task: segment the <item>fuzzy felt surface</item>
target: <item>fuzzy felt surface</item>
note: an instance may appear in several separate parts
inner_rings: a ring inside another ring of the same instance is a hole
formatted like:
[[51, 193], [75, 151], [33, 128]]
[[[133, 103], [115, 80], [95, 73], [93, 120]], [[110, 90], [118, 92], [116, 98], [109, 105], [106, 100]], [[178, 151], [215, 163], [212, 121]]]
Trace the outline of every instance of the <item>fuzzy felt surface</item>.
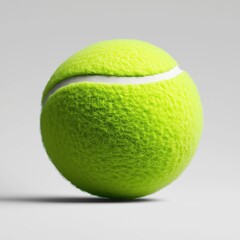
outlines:
[[157, 74], [169, 71], [177, 65], [176, 61], [165, 51], [149, 43], [138, 40], [123, 40], [112, 40], [100, 42], [92, 45], [76, 53], [59, 66], [50, 79], [45, 88], [43, 94], [43, 99], [49, 91], [58, 83], [64, 80], [75, 76], [86, 75], [97, 75], [120, 76], [145, 76]]
[[[41, 129], [43, 142], [49, 157], [61, 174], [77, 187], [92, 194], [105, 197], [129, 199], [148, 195], [166, 186], [178, 177], [189, 163], [197, 148], [202, 129], [202, 109], [198, 92], [191, 78], [187, 73], [183, 72], [178, 76], [170, 80], [140, 85], [128, 85], [93, 83], [75, 83], [59, 89], [48, 99], [42, 110], [41, 117]], [[141, 70], [132, 70], [132, 74], [140, 73], [145, 74], [147, 70]], [[166, 69], [175, 64], [174, 60], [170, 60], [171, 64], [166, 64]], [[102, 73], [106, 71], [103, 66]], [[110, 74], [116, 74], [113, 70]], [[53, 79], [60, 79], [54, 76]], [[94, 57], [94, 53], [89, 58]]]

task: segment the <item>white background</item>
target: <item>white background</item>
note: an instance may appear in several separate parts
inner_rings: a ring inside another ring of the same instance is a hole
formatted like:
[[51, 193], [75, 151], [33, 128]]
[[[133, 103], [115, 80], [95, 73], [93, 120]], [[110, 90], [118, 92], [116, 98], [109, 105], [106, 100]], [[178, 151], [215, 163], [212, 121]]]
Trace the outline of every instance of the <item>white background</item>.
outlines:
[[[240, 37], [239, 33], [240, 11], [239, 1], [229, 0], [195, 1], [191, 0], [145, 1], [108, 1], [54, 0], [44, 1], [24, 0], [18, 1], [0, 0], [0, 64], [1, 68], [0, 85], [0, 240], [31, 239], [108, 239], [133, 239], [196, 240], [201, 239], [240, 240], [239, 216], [240, 188], [239, 127], [240, 117], [239, 110], [240, 94], [239, 73]], [[95, 42], [115, 38], [131, 38], [145, 40], [161, 47], [175, 57], [181, 68], [186, 70], [191, 74], [199, 89], [204, 109], [204, 130], [199, 149], [191, 164], [178, 180], [159, 192], [143, 199], [132, 202], [116, 202], [95, 198], [76, 189], [60, 176], [48, 159], [41, 142], [39, 126], [40, 104], [42, 91], [50, 76], [62, 61], [80, 49]]]

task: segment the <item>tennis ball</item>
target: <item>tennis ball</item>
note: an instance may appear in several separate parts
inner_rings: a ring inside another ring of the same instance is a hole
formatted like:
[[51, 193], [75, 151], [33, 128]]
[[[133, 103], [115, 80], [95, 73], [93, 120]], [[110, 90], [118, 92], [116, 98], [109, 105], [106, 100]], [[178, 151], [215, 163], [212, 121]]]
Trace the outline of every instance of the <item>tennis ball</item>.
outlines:
[[42, 109], [40, 122], [43, 143], [49, 157], [60, 173], [74, 185], [82, 190], [98, 196], [123, 199], [131, 199], [144, 196], [153, 193], [169, 184], [179, 176], [189, 163], [195, 152], [200, 138], [202, 127], [202, 109], [199, 95], [195, 85], [188, 73], [180, 69], [176, 61], [167, 53], [163, 50], [146, 42], [135, 40], [111, 40], [97, 43], [78, 52], [61, 64], [51, 77], [44, 90], [42, 100]]

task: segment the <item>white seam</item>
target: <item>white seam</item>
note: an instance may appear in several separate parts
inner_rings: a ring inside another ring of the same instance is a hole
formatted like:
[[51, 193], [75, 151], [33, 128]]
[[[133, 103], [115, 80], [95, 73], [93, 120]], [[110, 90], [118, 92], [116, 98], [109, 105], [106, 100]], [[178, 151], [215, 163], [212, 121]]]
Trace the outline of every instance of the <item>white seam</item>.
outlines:
[[167, 72], [153, 75], [146, 76], [132, 77], [119, 77], [115, 76], [97, 75], [89, 75], [72, 77], [64, 80], [55, 85], [47, 94], [44, 99], [43, 104], [44, 105], [49, 97], [51, 95], [57, 91], [59, 89], [73, 83], [86, 82], [98, 83], [113, 84], [144, 84], [157, 82], [165, 80], [168, 80], [175, 77], [179, 75], [183, 71], [177, 66]]

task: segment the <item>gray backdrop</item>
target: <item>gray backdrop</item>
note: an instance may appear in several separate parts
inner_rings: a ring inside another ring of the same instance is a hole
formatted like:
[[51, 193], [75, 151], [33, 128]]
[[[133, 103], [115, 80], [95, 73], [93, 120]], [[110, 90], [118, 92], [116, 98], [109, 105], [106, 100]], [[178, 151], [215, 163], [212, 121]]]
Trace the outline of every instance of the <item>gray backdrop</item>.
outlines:
[[[0, 87], [0, 232], [0, 239], [117, 239], [162, 239], [166, 240], [173, 239], [212, 239], [240, 239], [239, 218], [240, 210], [239, 203], [240, 199], [239, 118], [239, 58], [240, 52], [239, 41], [240, 5], [238, 0], [206, 0], [196, 1], [192, 0], [144, 1], [119, 1], [43, 0], [39, 1], [29, 0], [0, 0], [0, 64], [1, 68]], [[161, 47], [174, 56], [180, 64], [181, 68], [186, 70], [191, 74], [197, 85], [201, 95], [204, 111], [204, 130], [201, 143], [197, 153], [190, 166], [176, 182], [157, 193], [148, 197], [143, 201], [119, 203], [92, 199], [86, 194], [74, 188], [60, 176], [48, 159], [41, 142], [39, 127], [40, 103], [42, 91], [50, 76], [61, 62], [81, 48], [98, 41], [115, 38], [131, 38], [145, 40]]]

